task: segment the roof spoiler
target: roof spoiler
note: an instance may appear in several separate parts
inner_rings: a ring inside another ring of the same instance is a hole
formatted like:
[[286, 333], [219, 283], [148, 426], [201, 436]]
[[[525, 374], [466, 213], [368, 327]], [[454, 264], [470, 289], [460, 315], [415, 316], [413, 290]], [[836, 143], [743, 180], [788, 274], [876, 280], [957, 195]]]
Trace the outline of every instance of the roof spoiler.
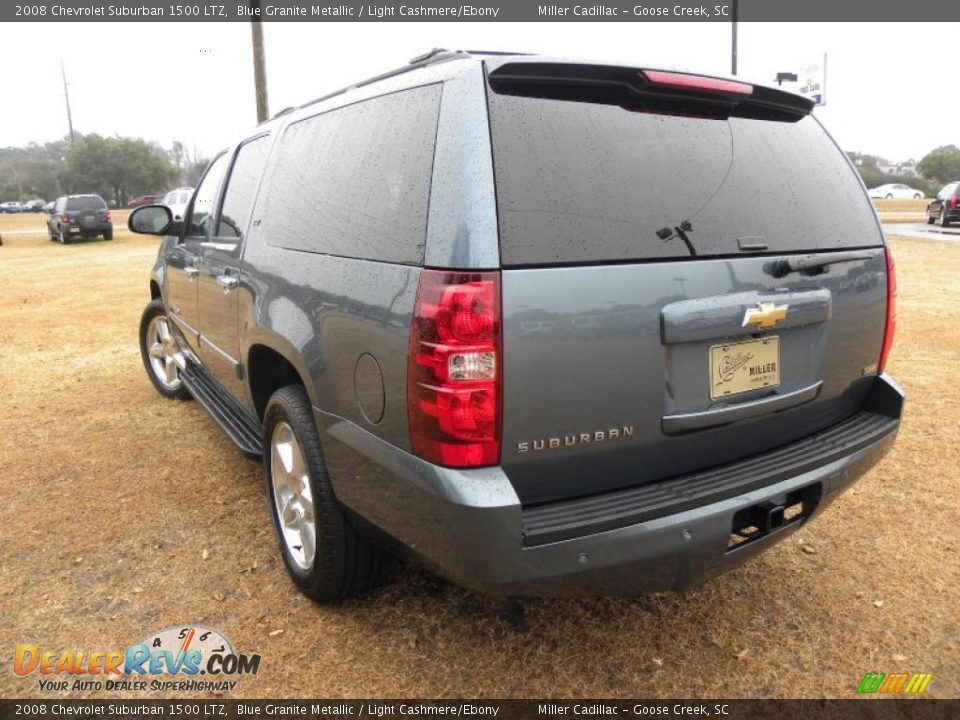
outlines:
[[730, 116], [790, 122], [794, 122], [809, 114], [814, 106], [813, 101], [795, 94], [771, 88], [701, 75], [613, 66], [565, 63], [509, 62], [488, 73], [490, 88], [501, 94], [617, 105], [629, 110], [723, 119]]

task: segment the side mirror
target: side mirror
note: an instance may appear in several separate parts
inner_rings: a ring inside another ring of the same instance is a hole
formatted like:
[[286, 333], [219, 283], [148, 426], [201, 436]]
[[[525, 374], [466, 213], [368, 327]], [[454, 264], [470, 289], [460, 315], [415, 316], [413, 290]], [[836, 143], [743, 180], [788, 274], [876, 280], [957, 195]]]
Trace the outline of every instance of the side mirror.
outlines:
[[170, 209], [166, 206], [152, 204], [154, 205], [145, 205], [137, 208], [130, 213], [127, 224], [129, 229], [133, 232], [142, 234], [163, 235], [176, 234], [179, 230], [179, 222], [175, 222]]

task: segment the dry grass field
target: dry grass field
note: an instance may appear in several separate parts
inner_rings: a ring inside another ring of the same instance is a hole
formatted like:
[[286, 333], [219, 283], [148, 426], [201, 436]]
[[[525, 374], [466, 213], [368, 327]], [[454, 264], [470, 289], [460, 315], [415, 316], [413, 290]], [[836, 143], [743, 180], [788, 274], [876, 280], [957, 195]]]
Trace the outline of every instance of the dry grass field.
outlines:
[[234, 697], [359, 696], [434, 696], [849, 697], [865, 671], [933, 672], [929, 696], [960, 696], [960, 477], [960, 245], [893, 239], [900, 279], [898, 333], [890, 369], [910, 395], [904, 424], [894, 451], [821, 517], [756, 561], [685, 596], [667, 593], [633, 599], [525, 600], [517, 609], [448, 584], [414, 567], [398, 566], [387, 586], [340, 608], [321, 608], [300, 597], [287, 580], [271, 534], [258, 465], [242, 456], [195, 402], [166, 402], [151, 388], [141, 365], [135, 337], [157, 241], [118, 230], [115, 241], [55, 245], [41, 235], [8, 235], [13, 228], [43, 222], [43, 216], [0, 216], [0, 464], [3, 488], [0, 516], [0, 697], [39, 696], [36, 676], [20, 678], [11, 673], [14, 645], [28, 641], [49, 649], [117, 650], [155, 630], [180, 623], [203, 623], [223, 630], [240, 651], [262, 653], [261, 673], [240, 681]]
[[872, 201], [882, 221], [887, 223], [894, 222], [922, 222], [926, 220], [926, 208], [931, 199], [914, 200], [910, 199], [876, 199]]

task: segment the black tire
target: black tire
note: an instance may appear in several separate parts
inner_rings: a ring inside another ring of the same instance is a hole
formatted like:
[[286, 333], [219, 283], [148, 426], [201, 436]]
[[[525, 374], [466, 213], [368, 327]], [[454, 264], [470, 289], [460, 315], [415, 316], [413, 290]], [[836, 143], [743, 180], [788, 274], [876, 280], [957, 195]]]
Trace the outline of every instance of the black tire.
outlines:
[[[289, 385], [273, 393], [268, 403], [263, 422], [263, 465], [266, 494], [276, 536], [286, 568], [293, 582], [304, 595], [321, 604], [334, 604], [374, 586], [382, 581], [389, 566], [389, 557], [358, 535], [343, 512], [330, 484], [310, 401], [301, 385]], [[274, 496], [272, 477], [272, 440], [275, 427], [283, 421], [292, 429], [306, 466], [312, 498], [315, 521], [315, 552], [311, 566], [304, 570], [292, 558], [284, 540]]]
[[919, 193], [915, 193], [913, 197], [913, 199], [917, 200], [921, 200], [922, 199], [922, 195]]
[[928, 225], [933, 225], [935, 221], [934, 217], [928, 213], [927, 221], [926, 221]]
[[58, 240], [60, 243], [66, 245], [69, 241], [69, 231], [62, 228], [60, 228], [58, 236]]
[[181, 381], [175, 388], [167, 387], [154, 370], [149, 353], [148, 334], [151, 323], [155, 318], [167, 316], [162, 300], [158, 298], [148, 303], [142, 314], [139, 330], [139, 342], [142, 361], [148, 377], [159, 394], [170, 399], [184, 400], [190, 398], [190, 393]]
[[893, 195], [888, 193], [885, 197], [885, 199], [889, 199], [887, 200], [893, 199]]
[[940, 227], [949, 227], [950, 222], [947, 218], [946, 206], [941, 209], [938, 223]]
[[102, 233], [103, 239], [106, 241], [112, 241], [113, 239], [113, 230], [112, 228]]

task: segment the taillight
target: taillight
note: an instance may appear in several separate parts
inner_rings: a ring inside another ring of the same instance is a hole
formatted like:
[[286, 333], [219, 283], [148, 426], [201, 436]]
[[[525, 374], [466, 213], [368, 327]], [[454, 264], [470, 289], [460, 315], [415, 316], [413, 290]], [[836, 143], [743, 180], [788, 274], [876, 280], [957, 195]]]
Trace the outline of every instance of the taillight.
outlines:
[[70, 222], [70, 218], [68, 214], [68, 213], [65, 212], [60, 215], [60, 221], [64, 223], [68, 223]]
[[111, 218], [111, 212], [108, 208], [103, 211], [103, 216], [105, 220], [110, 220]]
[[498, 271], [469, 272], [423, 269], [420, 276], [411, 329], [408, 362], [408, 413], [412, 450], [418, 456], [433, 463], [453, 467], [475, 467], [495, 464], [499, 461], [501, 362], [500, 275]]
[[958, 198], [955, 196], [950, 199], [949, 203], [949, 207], [952, 209], [956, 208], [958, 203]]
[[641, 73], [648, 82], [659, 85], [665, 85], [684, 88], [736, 94], [751, 95], [754, 89], [751, 84], [691, 74], [665, 71], [647, 70], [642, 70]]
[[883, 343], [878, 364], [878, 372], [884, 372], [894, 338], [896, 323], [896, 306], [897, 286], [894, 261], [890, 248], [886, 246], [885, 253], [887, 276], [887, 294], [886, 319]]

